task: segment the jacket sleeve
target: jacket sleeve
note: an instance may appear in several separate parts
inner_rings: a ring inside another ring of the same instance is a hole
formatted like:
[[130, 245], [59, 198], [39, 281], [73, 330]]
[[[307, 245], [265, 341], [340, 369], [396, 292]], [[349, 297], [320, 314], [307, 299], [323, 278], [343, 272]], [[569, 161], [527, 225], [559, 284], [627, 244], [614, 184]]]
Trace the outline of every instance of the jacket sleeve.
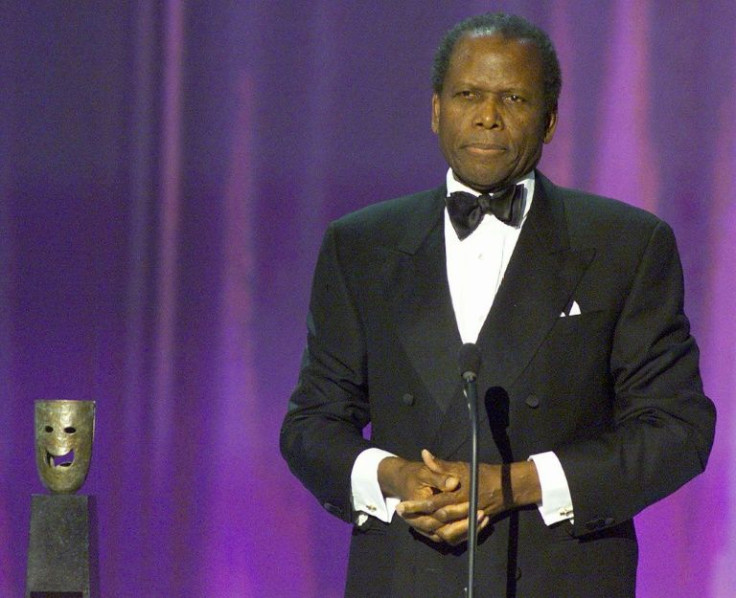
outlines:
[[636, 270], [615, 327], [610, 357], [610, 368], [614, 387], [613, 426], [595, 438], [556, 448], [556, 452], [566, 473], [573, 501], [575, 516], [574, 531], [576, 535], [591, 533], [620, 523], [631, 518], [647, 506], [671, 493], [704, 470], [714, 436], [715, 410], [711, 401], [704, 395], [698, 367], [699, 352], [683, 310], [683, 284], [681, 267], [672, 230], [661, 221], [653, 230]]
[[289, 402], [289, 408], [281, 429], [280, 442], [281, 451], [291, 470], [330, 513], [347, 521], [351, 521], [350, 475], [354, 461], [361, 452], [373, 445], [363, 437], [362, 431], [370, 419], [367, 393], [365, 339], [355, 300], [348, 287], [338, 247], [335, 225], [331, 225], [326, 232], [316, 266], [307, 321], [307, 341], [298, 382]]

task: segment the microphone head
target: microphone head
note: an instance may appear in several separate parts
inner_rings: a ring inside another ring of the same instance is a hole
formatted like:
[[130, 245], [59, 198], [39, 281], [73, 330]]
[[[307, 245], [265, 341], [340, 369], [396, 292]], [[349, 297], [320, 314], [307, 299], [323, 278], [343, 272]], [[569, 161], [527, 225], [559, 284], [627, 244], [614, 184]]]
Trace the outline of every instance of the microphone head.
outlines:
[[480, 367], [481, 357], [480, 352], [474, 343], [466, 343], [461, 348], [459, 352], [458, 359], [461, 377], [465, 379], [476, 379]]

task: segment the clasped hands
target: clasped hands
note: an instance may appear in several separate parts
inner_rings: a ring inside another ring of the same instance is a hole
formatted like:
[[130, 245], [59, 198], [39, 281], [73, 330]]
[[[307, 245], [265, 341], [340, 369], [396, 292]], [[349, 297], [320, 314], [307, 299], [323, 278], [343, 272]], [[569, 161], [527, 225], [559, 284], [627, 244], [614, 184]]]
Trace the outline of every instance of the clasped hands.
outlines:
[[[379, 464], [378, 475], [379, 483], [385, 496], [397, 497], [401, 499], [396, 512], [418, 533], [435, 542], [444, 542], [454, 546], [467, 540], [469, 525], [470, 466], [466, 462], [446, 461], [436, 458], [428, 450], [422, 450], [422, 462], [409, 461], [398, 457], [388, 457]], [[533, 461], [511, 464], [512, 496], [503, 497], [500, 465], [479, 464], [478, 503], [478, 531], [487, 527], [491, 518], [511, 508], [541, 501], [541, 490]]]

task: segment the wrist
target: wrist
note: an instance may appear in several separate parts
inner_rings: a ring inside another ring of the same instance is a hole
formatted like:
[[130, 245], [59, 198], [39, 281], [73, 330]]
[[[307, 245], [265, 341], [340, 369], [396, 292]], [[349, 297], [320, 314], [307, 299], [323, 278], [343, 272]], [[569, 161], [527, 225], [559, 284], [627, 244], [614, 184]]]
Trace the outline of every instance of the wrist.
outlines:
[[401, 476], [401, 469], [406, 460], [399, 457], [391, 456], [383, 459], [379, 462], [377, 473], [377, 479], [381, 490], [385, 498], [390, 498], [392, 497], [401, 498], [401, 493], [399, 487]]
[[534, 461], [525, 461], [510, 464], [510, 480], [514, 506], [518, 507], [540, 503], [542, 499], [541, 486]]

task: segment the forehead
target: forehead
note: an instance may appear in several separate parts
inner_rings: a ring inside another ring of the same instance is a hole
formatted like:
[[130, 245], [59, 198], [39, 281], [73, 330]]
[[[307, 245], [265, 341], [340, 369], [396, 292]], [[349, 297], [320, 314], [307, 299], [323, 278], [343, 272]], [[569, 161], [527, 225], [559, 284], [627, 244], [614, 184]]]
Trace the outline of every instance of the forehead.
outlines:
[[457, 42], [450, 57], [449, 67], [447, 73], [447, 81], [459, 79], [472, 79], [480, 82], [501, 80], [507, 83], [528, 86], [543, 86], [543, 71], [540, 51], [534, 43], [528, 40], [507, 38], [500, 34], [483, 34], [479, 35], [465, 34]]

